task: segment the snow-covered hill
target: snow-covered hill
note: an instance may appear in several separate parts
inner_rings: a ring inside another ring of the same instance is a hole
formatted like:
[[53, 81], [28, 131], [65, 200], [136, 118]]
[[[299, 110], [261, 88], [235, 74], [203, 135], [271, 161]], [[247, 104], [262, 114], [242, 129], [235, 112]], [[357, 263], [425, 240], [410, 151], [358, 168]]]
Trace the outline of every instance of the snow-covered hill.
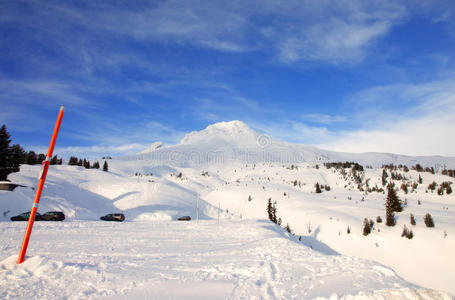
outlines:
[[196, 132], [192, 132], [186, 135], [179, 144], [163, 148], [157, 148], [151, 152], [148, 148], [141, 154], [117, 158], [125, 161], [146, 160], [150, 163], [169, 164], [183, 167], [187, 166], [198, 167], [216, 164], [227, 164], [235, 162], [244, 163], [274, 162], [279, 163], [297, 163], [312, 162], [317, 163], [345, 161], [352, 161], [378, 168], [386, 164], [402, 164], [410, 166], [418, 163], [424, 166], [432, 166], [437, 169], [446, 168], [455, 169], [455, 157], [427, 156], [416, 157], [386, 153], [362, 153], [358, 154], [329, 151], [312, 146], [287, 143], [273, 138], [266, 134], [262, 134], [253, 130], [241, 121], [233, 121], [229, 122], [222, 122], [210, 125], [206, 129]]
[[[62, 225], [37, 223], [31, 244], [37, 235], [38, 245], [29, 252], [34, 259], [30, 266], [14, 267], [10, 256], [18, 252], [24, 224], [8, 222], [10, 216], [30, 210], [40, 166], [22, 166], [19, 173], [10, 174], [9, 179], [26, 187], [18, 187], [14, 192], [0, 191], [0, 228], [2, 243], [0, 280], [10, 280], [28, 272], [42, 285], [50, 279], [42, 274], [41, 268], [57, 273], [51, 280], [70, 282], [81, 297], [134, 293], [139, 297], [161, 290], [161, 296], [179, 280], [179, 290], [187, 292], [196, 282], [206, 294], [193, 297], [220, 295], [235, 298], [304, 298], [357, 295], [365, 298], [378, 297], [418, 298], [421, 290], [399, 278], [393, 271], [370, 261], [376, 261], [391, 268], [406, 280], [423, 287], [455, 293], [451, 275], [455, 265], [455, 217], [455, 194], [437, 193], [443, 182], [454, 182], [455, 178], [440, 174], [444, 168], [455, 169], [455, 159], [440, 157], [411, 157], [388, 154], [354, 154], [330, 152], [310, 146], [285, 143], [252, 130], [240, 121], [213, 124], [200, 132], [189, 133], [178, 145], [148, 149], [147, 153], [108, 160], [110, 172], [71, 166], [51, 166], [39, 210], [63, 210], [68, 217]], [[397, 225], [391, 228], [375, 221], [379, 215], [385, 219], [382, 164], [396, 164], [387, 170], [387, 183], [394, 183], [400, 198], [406, 203], [403, 212], [397, 214]], [[77, 244], [86, 255], [62, 255], [68, 252], [69, 237], [60, 240], [55, 248], [47, 241], [60, 239], [52, 230], [69, 232], [72, 238], [86, 240], [87, 246]], [[283, 226], [288, 224], [296, 236], [289, 237], [277, 226], [265, 221], [268, 198], [275, 203]], [[80, 280], [95, 280], [90, 289], [79, 287], [67, 277], [73, 265], [81, 267]], [[110, 225], [97, 221], [100, 216], [112, 212], [125, 212], [127, 223]], [[352, 165], [333, 167], [322, 164], [329, 161], [355, 161], [363, 165], [363, 172]], [[181, 215], [199, 216], [201, 225], [174, 222]], [[112, 239], [128, 242], [134, 254], [118, 243], [106, 250], [101, 244]], [[368, 237], [362, 234], [364, 217], [375, 222], [374, 229]], [[157, 259], [152, 253], [175, 253], [159, 256], [163, 263], [148, 272], [140, 264], [152, 265]], [[20, 284], [12, 288], [4, 286], [0, 291], [0, 295], [17, 295]], [[428, 229], [423, 222], [423, 216], [428, 213], [433, 216], [436, 226]], [[404, 226], [414, 231], [412, 240], [400, 236]], [[145, 232], [149, 232], [150, 246], [143, 248]], [[142, 287], [121, 285], [119, 277]], [[412, 169], [417, 163], [430, 168], [426, 171]], [[200, 258], [201, 273], [197, 271], [197, 253], [205, 253]], [[358, 273], [347, 271], [349, 262], [356, 266]], [[169, 275], [165, 281], [155, 278], [155, 273]], [[417, 225], [410, 225], [410, 213], [416, 217]], [[316, 182], [323, 187], [322, 193], [315, 193]], [[236, 252], [234, 245], [244, 248], [243, 256]], [[265, 249], [262, 257], [257, 257], [257, 247]], [[117, 264], [121, 276], [109, 269]], [[434, 192], [428, 188], [431, 182], [438, 184]], [[103, 264], [95, 263], [95, 257], [101, 257]], [[194, 239], [202, 239], [206, 245], [200, 244]], [[178, 257], [189, 257], [185, 263]], [[426, 297], [428, 290], [419, 296]], [[436, 293], [428, 298], [438, 298]], [[98, 245], [92, 251], [91, 244]], [[408, 168], [395, 166], [405, 164]]]

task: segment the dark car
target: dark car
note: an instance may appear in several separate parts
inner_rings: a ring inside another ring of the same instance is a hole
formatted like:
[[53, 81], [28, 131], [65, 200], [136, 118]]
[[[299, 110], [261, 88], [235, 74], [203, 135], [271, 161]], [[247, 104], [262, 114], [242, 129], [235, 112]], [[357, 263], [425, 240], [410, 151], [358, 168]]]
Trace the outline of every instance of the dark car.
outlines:
[[191, 219], [191, 217], [189, 216], [181, 216], [183, 217], [179, 217], [178, 220], [179, 221], [190, 221]]
[[[25, 212], [19, 215], [15, 216], [14, 216], [9, 219], [12, 221], [28, 221], [30, 214], [30, 212]], [[40, 221], [41, 219], [41, 215], [37, 212], [35, 216], [35, 221]]]
[[120, 213], [111, 213], [113, 214], [108, 214], [99, 218], [102, 220], [105, 221], [114, 221], [121, 222], [125, 220], [125, 218], [124, 214]]
[[50, 211], [41, 215], [41, 220], [44, 221], [63, 221], [65, 218], [65, 216], [63, 212], [57, 211]]

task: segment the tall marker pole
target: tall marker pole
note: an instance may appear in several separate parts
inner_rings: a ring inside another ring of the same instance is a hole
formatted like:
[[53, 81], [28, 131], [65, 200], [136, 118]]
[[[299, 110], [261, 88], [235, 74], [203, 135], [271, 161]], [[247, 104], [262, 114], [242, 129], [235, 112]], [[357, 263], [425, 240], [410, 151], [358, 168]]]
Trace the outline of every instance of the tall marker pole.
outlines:
[[64, 106], [61, 106], [55, 126], [51, 140], [45, 160], [43, 161], [37, 189], [35, 195], [33, 205], [29, 216], [28, 223], [19, 255], [17, 262], [18, 265], [24, 262], [27, 249], [35, 218], [37, 211], [40, 199], [46, 178], [48, 169], [49, 167], [57, 137], [62, 120], [65, 108]]

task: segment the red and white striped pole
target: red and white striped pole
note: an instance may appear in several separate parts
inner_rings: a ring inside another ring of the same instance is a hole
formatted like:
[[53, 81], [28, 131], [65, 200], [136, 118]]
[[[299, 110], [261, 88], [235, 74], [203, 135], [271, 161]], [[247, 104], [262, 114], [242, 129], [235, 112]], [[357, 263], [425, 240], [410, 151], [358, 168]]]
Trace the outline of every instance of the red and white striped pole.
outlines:
[[43, 161], [37, 189], [35, 195], [33, 205], [29, 217], [28, 223], [19, 255], [17, 262], [18, 265], [24, 262], [27, 249], [35, 218], [37, 211], [40, 199], [46, 178], [47, 172], [49, 167], [57, 137], [62, 120], [65, 108], [64, 106], [61, 106], [55, 126], [51, 140], [45, 160]]

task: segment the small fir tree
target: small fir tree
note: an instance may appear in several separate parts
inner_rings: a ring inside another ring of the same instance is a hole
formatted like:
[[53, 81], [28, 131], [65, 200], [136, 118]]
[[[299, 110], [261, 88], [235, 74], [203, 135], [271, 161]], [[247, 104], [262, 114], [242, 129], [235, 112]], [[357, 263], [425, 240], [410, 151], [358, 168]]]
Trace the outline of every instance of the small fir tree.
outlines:
[[431, 215], [432, 214], [427, 213], [424, 218], [424, 222], [427, 227], [433, 227], [435, 226], [434, 223], [433, 219]]
[[318, 182], [317, 182], [315, 186], [315, 192], [317, 193], [321, 193], [322, 192], [320, 186]]
[[371, 232], [370, 222], [369, 222], [367, 218], [365, 218], [364, 221], [363, 231], [363, 235], [366, 236], [370, 234]]
[[387, 210], [386, 213], [386, 225], [389, 226], [395, 226], [396, 222], [394, 212], [392, 211]]
[[410, 224], [414, 226], [416, 225], [416, 221], [414, 216], [411, 212], [410, 217]]
[[106, 160], [103, 165], [103, 171], [108, 172], [108, 164]]

